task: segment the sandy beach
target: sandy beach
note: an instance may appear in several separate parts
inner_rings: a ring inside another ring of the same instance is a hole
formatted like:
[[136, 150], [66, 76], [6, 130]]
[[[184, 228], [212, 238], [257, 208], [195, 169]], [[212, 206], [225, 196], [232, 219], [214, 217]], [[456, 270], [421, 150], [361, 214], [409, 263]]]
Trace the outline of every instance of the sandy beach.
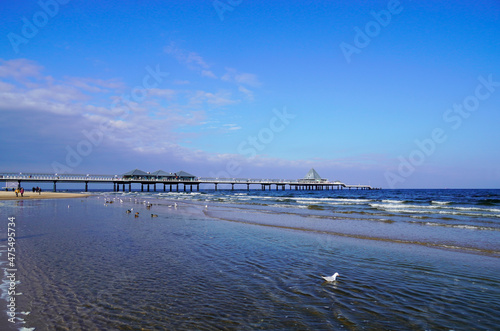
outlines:
[[19, 194], [17, 198], [15, 192], [11, 191], [0, 191], [0, 200], [24, 200], [43, 199], [47, 199], [70, 198], [80, 198], [89, 196], [88, 194], [72, 193], [47, 192], [41, 192], [41, 194], [35, 193], [31, 191], [25, 191], [23, 197]]

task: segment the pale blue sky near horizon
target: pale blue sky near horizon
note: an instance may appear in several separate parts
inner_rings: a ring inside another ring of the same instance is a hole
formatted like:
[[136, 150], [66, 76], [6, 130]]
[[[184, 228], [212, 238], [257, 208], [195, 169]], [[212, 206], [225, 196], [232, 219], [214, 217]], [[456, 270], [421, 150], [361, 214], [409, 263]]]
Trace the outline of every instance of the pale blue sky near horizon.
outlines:
[[348, 183], [400, 188], [500, 188], [500, 124], [500, 2], [496, 1], [327, 1], [146, 1], [103, 2], [42, 0], [34, 1], [2, 2], [0, 28], [0, 98], [1, 126], [0, 171], [121, 174], [131, 169], [177, 171], [181, 169], [202, 177], [275, 178], [300, 178], [313, 166], [323, 177]]

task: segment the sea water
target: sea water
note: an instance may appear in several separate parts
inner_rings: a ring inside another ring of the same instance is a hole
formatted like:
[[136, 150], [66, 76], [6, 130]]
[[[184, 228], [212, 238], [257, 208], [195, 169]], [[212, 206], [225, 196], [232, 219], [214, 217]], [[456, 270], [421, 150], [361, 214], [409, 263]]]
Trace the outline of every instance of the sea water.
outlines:
[[[83, 199], [4, 201], [0, 207], [3, 227], [1, 231], [1, 261], [7, 262], [7, 217], [16, 218], [17, 305], [18, 311], [15, 327], [39, 330], [167, 329], [232, 330], [278, 329], [317, 330], [363, 329], [456, 330], [493, 330], [500, 324], [500, 190], [411, 190], [345, 191], [210, 191], [191, 193], [121, 193], [102, 192]], [[320, 277], [340, 273], [336, 282], [328, 283]]]

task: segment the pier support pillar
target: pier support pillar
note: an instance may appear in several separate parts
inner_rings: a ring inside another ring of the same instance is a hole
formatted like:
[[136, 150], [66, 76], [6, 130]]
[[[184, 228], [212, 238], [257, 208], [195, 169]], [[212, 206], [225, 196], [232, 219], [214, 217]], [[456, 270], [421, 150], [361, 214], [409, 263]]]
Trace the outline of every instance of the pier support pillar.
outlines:
[[131, 183], [129, 183], [129, 192], [131, 192]]
[[126, 191], [125, 184], [124, 182], [122, 185], [122, 191], [125, 192]]
[[177, 188], [177, 192], [179, 192], [179, 183], [176, 184]]
[[148, 182], [147, 187], [147, 191], [150, 192], [150, 185]]
[[234, 183], [231, 183], [232, 187], [231, 190], [234, 191]]
[[154, 190], [156, 193], [156, 183], [154, 183]]
[[199, 184], [197, 184], [197, 190], [199, 193]]
[[166, 184], [164, 184], [164, 188], [163, 190], [165, 193], [166, 189]]
[[217, 183], [215, 183], [215, 189], [217, 192]]
[[145, 191], [144, 190], [144, 185], [145, 184], [141, 183], [141, 192]]
[[85, 192], [88, 192], [88, 181], [86, 181], [85, 184]]
[[249, 191], [249, 185], [251, 185], [247, 183], [247, 191]]

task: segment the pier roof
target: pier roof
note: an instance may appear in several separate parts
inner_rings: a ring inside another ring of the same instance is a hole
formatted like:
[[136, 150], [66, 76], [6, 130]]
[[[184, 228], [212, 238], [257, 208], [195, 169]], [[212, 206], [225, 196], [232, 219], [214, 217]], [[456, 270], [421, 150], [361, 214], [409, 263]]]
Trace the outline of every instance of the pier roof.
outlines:
[[176, 172], [176, 175], [180, 178], [193, 178], [197, 177], [191, 174], [181, 170], [181, 171]]
[[168, 173], [162, 170], [157, 170], [159, 171], [156, 171], [150, 174], [153, 176], [158, 177], [173, 177], [175, 176], [171, 173]]
[[311, 168], [304, 178], [302, 179], [308, 180], [321, 181], [322, 179], [320, 175], [318, 174], [314, 168]]
[[144, 176], [148, 176], [149, 174], [139, 169], [135, 169], [133, 170], [128, 172], [124, 174], [123, 173], [123, 177], [131, 177]]

